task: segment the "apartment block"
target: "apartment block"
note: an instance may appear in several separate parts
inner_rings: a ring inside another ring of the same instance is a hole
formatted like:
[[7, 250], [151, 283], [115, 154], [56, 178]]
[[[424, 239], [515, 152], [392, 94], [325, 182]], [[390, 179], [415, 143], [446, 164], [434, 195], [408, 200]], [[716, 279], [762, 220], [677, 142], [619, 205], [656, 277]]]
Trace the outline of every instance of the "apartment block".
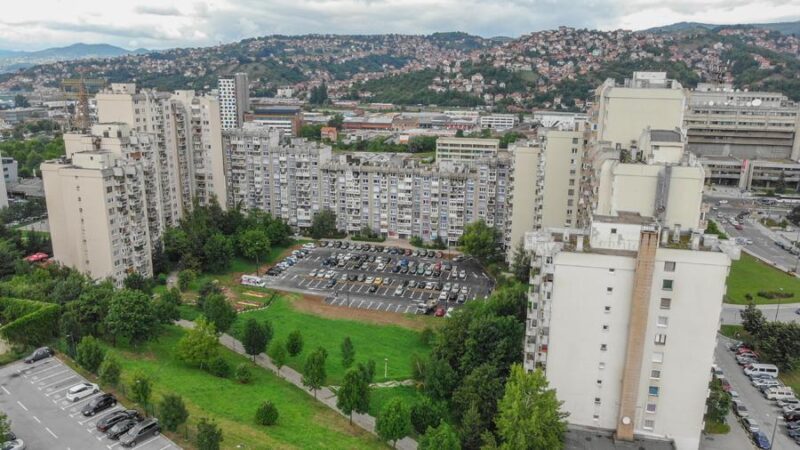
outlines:
[[514, 128], [518, 122], [518, 116], [511, 114], [491, 114], [489, 115], [480, 116], [479, 123], [481, 128], [485, 129], [502, 130], [508, 130]]
[[111, 151], [93, 150], [74, 153], [61, 159], [45, 162], [41, 166], [55, 259], [96, 279], [111, 278], [118, 287], [129, 273], [136, 272], [146, 277], [152, 277], [151, 248], [148, 223], [144, 168], [141, 162], [129, 160]]
[[232, 78], [220, 78], [218, 81], [218, 93], [220, 105], [222, 130], [228, 130], [242, 126], [245, 112], [249, 110], [249, 81], [247, 73], [236, 73]]
[[436, 160], [440, 163], [450, 163], [469, 164], [479, 160], [495, 157], [499, 150], [499, 139], [468, 138], [446, 137], [438, 137], [436, 144]]

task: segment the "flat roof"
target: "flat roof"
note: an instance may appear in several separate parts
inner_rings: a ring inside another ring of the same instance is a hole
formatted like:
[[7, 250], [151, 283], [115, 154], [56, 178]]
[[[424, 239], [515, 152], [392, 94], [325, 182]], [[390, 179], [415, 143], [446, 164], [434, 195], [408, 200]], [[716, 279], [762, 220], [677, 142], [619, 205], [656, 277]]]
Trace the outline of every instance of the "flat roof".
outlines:
[[651, 140], [661, 142], [681, 142], [682, 140], [681, 134], [676, 131], [672, 130], [651, 130], [650, 132]]
[[595, 430], [579, 428], [570, 426], [565, 435], [565, 444], [564, 448], [567, 450], [674, 450], [675, 448], [671, 441], [649, 439], [636, 436], [633, 441], [628, 441], [614, 440], [612, 432], [605, 430]]

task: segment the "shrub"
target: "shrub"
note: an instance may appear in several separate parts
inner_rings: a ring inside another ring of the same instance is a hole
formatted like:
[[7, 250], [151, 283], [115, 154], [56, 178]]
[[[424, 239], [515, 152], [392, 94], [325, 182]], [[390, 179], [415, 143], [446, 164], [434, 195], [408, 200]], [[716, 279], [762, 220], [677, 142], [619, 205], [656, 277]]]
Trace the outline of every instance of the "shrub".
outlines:
[[291, 357], [296, 356], [302, 352], [303, 346], [303, 340], [301, 332], [298, 330], [293, 330], [287, 337], [287, 351]]
[[181, 291], [187, 290], [190, 284], [196, 277], [196, 275], [194, 271], [190, 269], [185, 269], [180, 271], [178, 275], [178, 286]]
[[210, 362], [209, 367], [209, 372], [214, 375], [221, 378], [226, 378], [230, 376], [231, 372], [231, 368], [228, 362], [221, 356], [217, 356]]
[[93, 373], [97, 373], [98, 369], [103, 361], [105, 353], [95, 338], [91, 336], [84, 336], [81, 340], [77, 347], [76, 361], [85, 369]]
[[266, 426], [270, 426], [275, 424], [279, 418], [279, 414], [277, 409], [274, 404], [270, 401], [266, 401], [261, 404], [257, 410], [255, 419], [257, 424]]
[[420, 333], [420, 341], [422, 344], [427, 346], [432, 345], [435, 337], [435, 332], [429, 327], [425, 327]]
[[422, 434], [430, 427], [438, 427], [444, 413], [440, 404], [435, 404], [429, 397], [425, 396], [411, 406], [410, 413], [410, 417], [412, 425], [417, 432], [417, 433]]
[[115, 387], [119, 381], [121, 373], [121, 367], [119, 362], [112, 354], [106, 354], [104, 359], [99, 369], [100, 380]]
[[769, 299], [783, 299], [795, 297], [793, 293], [778, 291], [757, 291], [757, 296], [762, 298]]
[[249, 366], [245, 363], [242, 363], [237, 366], [235, 371], [234, 376], [237, 381], [242, 384], [249, 384], [252, 380], [253, 376]]

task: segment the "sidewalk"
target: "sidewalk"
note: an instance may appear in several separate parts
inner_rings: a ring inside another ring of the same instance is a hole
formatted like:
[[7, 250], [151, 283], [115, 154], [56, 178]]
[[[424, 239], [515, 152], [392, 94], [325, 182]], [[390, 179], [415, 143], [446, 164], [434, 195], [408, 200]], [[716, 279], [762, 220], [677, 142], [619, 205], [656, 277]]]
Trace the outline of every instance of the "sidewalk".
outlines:
[[[313, 396], [315, 394], [310, 390], [305, 388], [302, 383], [302, 375], [293, 369], [287, 366], [283, 366], [280, 370], [274, 365], [269, 357], [266, 354], [262, 353], [255, 357], [256, 364], [277, 374], [282, 378], [302, 390]], [[336, 396], [330, 389], [324, 387], [317, 391], [317, 400], [321, 402], [330, 408], [346, 417], [336, 406]], [[353, 423], [375, 435], [375, 418], [367, 414], [363, 414], [353, 413], [352, 418]], [[245, 352], [243, 346], [238, 340], [227, 334], [222, 334], [219, 339], [220, 344], [235, 352], [250, 358]], [[404, 450], [416, 450], [418, 445], [416, 441], [407, 437], [397, 442], [396, 448]], [[175, 323], [184, 328], [192, 328], [195, 326], [194, 322], [184, 320], [180, 320]]]

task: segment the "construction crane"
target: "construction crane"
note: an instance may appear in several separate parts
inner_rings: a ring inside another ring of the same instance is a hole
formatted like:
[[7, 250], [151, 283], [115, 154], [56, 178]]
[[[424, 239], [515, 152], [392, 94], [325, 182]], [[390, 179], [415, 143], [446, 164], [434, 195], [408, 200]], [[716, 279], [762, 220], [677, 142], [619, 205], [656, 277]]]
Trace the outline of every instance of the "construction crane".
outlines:
[[66, 102], [70, 100], [76, 100], [72, 123], [72, 128], [82, 130], [86, 130], [90, 127], [91, 123], [89, 108], [89, 91], [96, 93], [106, 85], [106, 80], [97, 78], [84, 78], [85, 69], [77, 69], [80, 75], [79, 78], [62, 79], [61, 85], [63, 97], [65, 101], [65, 111], [66, 109]]

